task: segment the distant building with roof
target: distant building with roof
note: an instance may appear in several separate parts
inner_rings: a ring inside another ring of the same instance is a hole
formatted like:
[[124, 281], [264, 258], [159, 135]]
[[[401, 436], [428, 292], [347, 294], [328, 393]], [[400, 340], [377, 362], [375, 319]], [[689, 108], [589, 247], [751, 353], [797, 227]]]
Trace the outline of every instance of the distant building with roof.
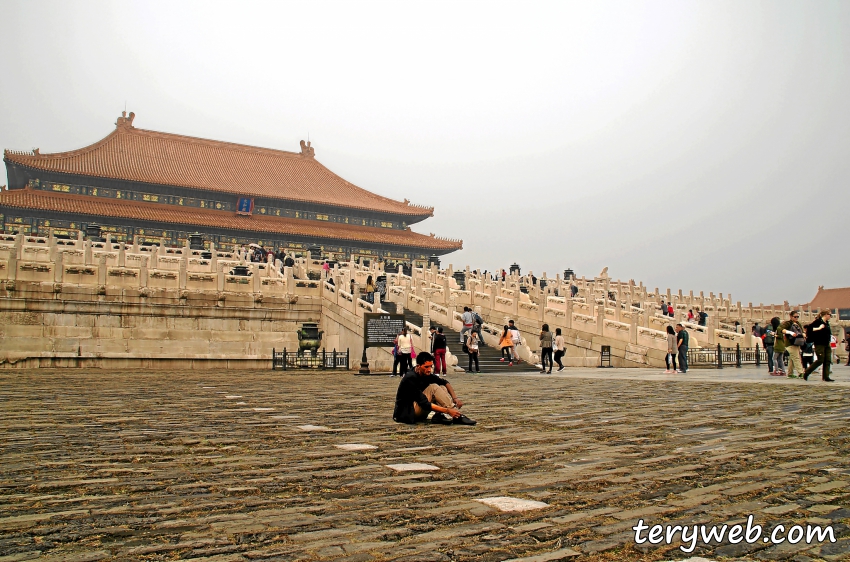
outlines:
[[812, 311], [825, 309], [834, 310], [838, 309], [840, 320], [850, 320], [850, 287], [841, 288], [825, 289], [824, 286], [819, 286], [817, 294], [809, 304], [804, 306], [810, 307]]
[[133, 126], [134, 114], [122, 113], [113, 132], [95, 144], [70, 152], [43, 154], [37, 149], [30, 152], [3, 151], [10, 189], [0, 192], [0, 224], [5, 231], [37, 235], [75, 236], [93, 222], [116, 240], [182, 245], [196, 230], [221, 249], [251, 243], [303, 253], [310, 249], [332, 258], [382, 258], [393, 261], [423, 263], [432, 255], [442, 255], [462, 248], [462, 241], [411, 232], [410, 226], [433, 215], [433, 209], [376, 195], [339, 177], [317, 161], [310, 143], [301, 141], [301, 152], [290, 152], [139, 129]]

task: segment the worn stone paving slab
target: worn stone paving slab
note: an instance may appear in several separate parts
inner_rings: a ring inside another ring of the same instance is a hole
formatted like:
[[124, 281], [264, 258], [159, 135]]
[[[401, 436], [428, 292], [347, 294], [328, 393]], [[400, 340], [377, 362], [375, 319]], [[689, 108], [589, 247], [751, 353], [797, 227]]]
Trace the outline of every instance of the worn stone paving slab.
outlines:
[[[381, 561], [630, 560], [737, 559], [838, 560], [850, 558], [850, 444], [845, 422], [850, 412], [850, 386], [774, 379], [747, 369], [663, 377], [654, 371], [585, 369], [553, 375], [461, 375], [450, 378], [477, 427], [395, 424], [390, 417], [398, 379], [355, 376], [349, 373], [20, 371], [0, 372], [0, 560], [318, 560]], [[647, 524], [736, 524], [751, 514], [766, 528], [804, 524], [833, 525], [837, 543], [782, 545], [707, 544], [687, 555], [673, 545], [634, 545], [632, 528], [640, 518]], [[495, 496], [533, 501], [536, 509], [506, 512], [479, 502]], [[848, 381], [850, 370], [837, 368], [835, 379]], [[395, 471], [390, 465], [417, 465], [413, 471]]]

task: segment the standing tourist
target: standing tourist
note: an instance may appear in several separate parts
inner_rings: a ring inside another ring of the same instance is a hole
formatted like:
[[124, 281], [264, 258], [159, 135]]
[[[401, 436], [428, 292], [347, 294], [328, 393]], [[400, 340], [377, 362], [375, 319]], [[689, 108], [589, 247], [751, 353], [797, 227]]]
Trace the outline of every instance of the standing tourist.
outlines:
[[435, 374], [447, 375], [446, 355], [447, 349], [447, 341], [446, 337], [443, 333], [443, 327], [438, 327], [437, 332], [434, 336], [433, 342], [435, 365]]
[[819, 314], [817, 319], [809, 326], [812, 342], [814, 346], [817, 359], [803, 374], [803, 379], [808, 380], [809, 375], [822, 364], [822, 380], [826, 382], [835, 382], [829, 377], [829, 373], [832, 361], [831, 339], [832, 335], [829, 323], [832, 313], [828, 310], [822, 310]]
[[671, 303], [669, 303], [667, 309], [667, 315], [672, 318], [673, 316], [674, 318], [674, 309]]
[[668, 325], [666, 329], [667, 333], [667, 348], [668, 346], [667, 354], [665, 358], [667, 368], [665, 373], [674, 373], [677, 371], [676, 362], [676, 356], [678, 352], [677, 347], [677, 342], [676, 333], [671, 325]]
[[799, 312], [795, 311], [791, 311], [788, 319], [780, 325], [777, 332], [777, 337], [781, 335], [784, 339], [785, 343], [785, 350], [789, 355], [789, 365], [787, 377], [792, 378], [798, 378], [794, 373], [795, 369], [802, 376], [804, 372], [801, 361], [800, 348], [805, 342], [803, 334], [803, 330], [799, 322]]
[[475, 365], [475, 372], [480, 374], [479, 355], [479, 343], [478, 334], [475, 332], [470, 332], [466, 343], [469, 360], [468, 365], [468, 372], [473, 373], [473, 361]]
[[519, 347], [522, 343], [522, 339], [521, 334], [517, 326], [515, 325], [514, 320], [510, 319], [509, 322], [509, 329], [511, 333], [512, 339], [514, 345], [512, 349], [514, 354], [513, 361], [519, 363], [521, 360], [518, 353]]
[[767, 325], [764, 330], [763, 341], [764, 348], [767, 354], [768, 365], [769, 369], [769, 374], [775, 374], [774, 349], [776, 329], [780, 322], [779, 318], [775, 316]]
[[501, 350], [501, 357], [500, 361], [503, 362], [507, 359], [509, 362], [509, 366], [513, 366], [513, 353], [514, 355], [513, 346], [512, 335], [508, 325], [504, 325], [504, 330], [499, 342], [499, 346]]
[[408, 335], [407, 328], [403, 327], [400, 333], [395, 340], [395, 356], [392, 375], [396, 377], [398, 365], [401, 367], [399, 373], [402, 377], [411, 367], [412, 340], [412, 336]]
[[474, 324], [474, 317], [472, 312], [470, 308], [465, 306], [464, 311], [461, 318], [463, 326], [460, 335], [460, 343], [464, 343], [466, 338], [468, 334], [472, 329]]
[[693, 323], [693, 322], [695, 318], [694, 314], [693, 309], [689, 309], [687, 320], [688, 322]]
[[773, 358], [775, 367], [774, 370], [771, 374], [774, 376], [786, 376], [786, 369], [784, 357], [786, 349], [786, 341], [780, 329], [781, 322], [778, 317], [771, 318], [771, 327], [773, 328], [774, 336]]
[[549, 330], [548, 324], [543, 324], [539, 339], [541, 351], [541, 373], [547, 373], [547, 358], [548, 360], [548, 373], [551, 373], [553, 365], [553, 338], [552, 334]]
[[562, 371], [564, 367], [561, 360], [565, 353], [565, 342], [563, 337], [561, 328], [556, 328], [555, 336], [554, 341], [554, 358], [555, 362], [559, 365], [558, 372]]
[[686, 373], [688, 369], [687, 357], [689, 341], [689, 335], [681, 323], [676, 325], [675, 331], [677, 332], [677, 348], [679, 363], [679, 373]]
[[370, 303], [374, 303], [375, 286], [373, 280], [373, 278], [370, 274], [367, 278], [365, 290], [366, 294], [366, 301]]
[[471, 310], [473, 317], [474, 326], [473, 329], [478, 335], [479, 341], [483, 344], [484, 340], [483, 339], [482, 329], [483, 325], [483, 318], [475, 311]]

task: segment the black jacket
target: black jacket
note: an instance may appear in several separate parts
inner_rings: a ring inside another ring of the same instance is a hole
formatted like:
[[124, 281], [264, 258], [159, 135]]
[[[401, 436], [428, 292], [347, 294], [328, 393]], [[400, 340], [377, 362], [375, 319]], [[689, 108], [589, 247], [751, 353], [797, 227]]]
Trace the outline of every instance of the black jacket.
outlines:
[[439, 349], [447, 349], [447, 340], [445, 334], [435, 333], [433, 342], [433, 350], [435, 351]]
[[[808, 326], [807, 335], [807, 340], [816, 345], [830, 345], [832, 333], [828, 322], [824, 322], [823, 318], [818, 318]], [[815, 329], [821, 326], [826, 326], [820, 329]]]

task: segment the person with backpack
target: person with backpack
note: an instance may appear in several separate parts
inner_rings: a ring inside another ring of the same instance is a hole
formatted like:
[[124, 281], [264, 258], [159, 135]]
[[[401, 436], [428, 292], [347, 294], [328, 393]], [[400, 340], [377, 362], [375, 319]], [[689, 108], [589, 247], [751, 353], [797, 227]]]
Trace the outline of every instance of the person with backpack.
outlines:
[[820, 366], [823, 365], [822, 374], [822, 380], [826, 382], [835, 382], [829, 377], [829, 373], [832, 362], [832, 356], [831, 341], [832, 335], [829, 323], [831, 316], [831, 312], [827, 309], [820, 312], [817, 319], [809, 325], [808, 338], [813, 345], [818, 358], [803, 374], [803, 379], [808, 380], [809, 375]]
[[800, 313], [796, 310], [792, 310], [789, 315], [789, 319], [779, 325], [777, 332], [777, 340], [782, 336], [785, 344], [783, 351], [787, 351], [789, 355], [789, 366], [787, 374], [788, 378], [799, 378], [793, 373], [796, 371], [802, 376], [804, 372], [801, 359], [800, 350], [801, 346], [805, 343], [804, 331], [799, 322]]
[[484, 341], [482, 332], [483, 322], [483, 318], [476, 312], [472, 309], [473, 319], [473, 331], [477, 333], [479, 341], [483, 346]]
[[702, 311], [698, 308], [697, 307], [698, 325], [701, 326], [706, 326], [707, 319], [708, 315], [703, 311]]
[[[804, 369], [808, 370], [809, 366], [815, 362], [815, 352], [813, 343], [807, 341], [801, 348], [801, 362]], [[804, 380], [806, 377], [804, 373]]]
[[[779, 324], [779, 318], [773, 318], [764, 329], [762, 337], [763, 346], [766, 352], [769, 370], [769, 374], [774, 374], [774, 365], [775, 367], [774, 356], [775, 331]], [[775, 325], [773, 324], [774, 320], [776, 321]]]
[[479, 341], [477, 332], [471, 331], [466, 341], [466, 350], [469, 359], [468, 364], [468, 372], [473, 374], [473, 361], [475, 365], [475, 373], [481, 374], [479, 362]]
[[460, 343], [465, 343], [467, 335], [472, 329], [474, 325], [474, 317], [472, 312], [470, 308], [465, 306], [461, 319], [463, 326], [460, 335]]

